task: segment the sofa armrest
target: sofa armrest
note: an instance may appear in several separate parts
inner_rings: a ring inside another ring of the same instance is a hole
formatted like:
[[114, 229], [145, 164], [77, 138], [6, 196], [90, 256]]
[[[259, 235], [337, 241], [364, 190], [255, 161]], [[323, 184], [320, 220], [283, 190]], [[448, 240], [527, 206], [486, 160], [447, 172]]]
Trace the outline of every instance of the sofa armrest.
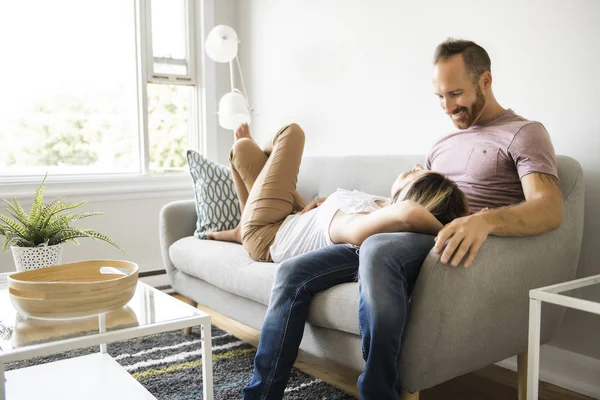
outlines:
[[194, 200], [182, 200], [169, 203], [162, 207], [159, 216], [159, 232], [161, 249], [164, 265], [169, 276], [174, 272], [174, 266], [171, 261], [169, 254], [169, 249], [171, 245], [179, 239], [193, 235], [196, 228], [197, 217]]
[[[411, 311], [399, 366], [405, 386], [412, 390], [422, 390], [457, 376], [486, 366], [527, 350], [529, 290], [572, 279], [578, 262], [581, 236], [565, 240], [564, 228], [535, 237], [509, 238], [491, 237], [485, 242], [473, 264], [467, 269], [461, 266], [457, 268], [441, 264], [439, 256], [432, 250], [423, 264], [411, 301]], [[549, 340], [562, 320], [564, 313], [563, 308], [544, 308], [542, 323], [542, 343]]]

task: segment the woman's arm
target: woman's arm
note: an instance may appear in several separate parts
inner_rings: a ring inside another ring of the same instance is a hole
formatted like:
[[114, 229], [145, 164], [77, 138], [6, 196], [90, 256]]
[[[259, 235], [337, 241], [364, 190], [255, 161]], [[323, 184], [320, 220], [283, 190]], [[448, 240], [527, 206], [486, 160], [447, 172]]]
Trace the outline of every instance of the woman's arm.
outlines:
[[363, 241], [370, 236], [378, 233], [401, 232], [415, 232], [435, 235], [444, 227], [429, 211], [414, 201], [408, 200], [404, 200], [368, 214], [343, 214], [335, 216], [330, 226], [329, 231], [330, 237], [334, 243], [348, 243], [356, 245], [361, 245]]
[[410, 232], [424, 233], [434, 235], [436, 235], [444, 226], [434, 215], [421, 205], [411, 200], [407, 200], [398, 202], [400, 210], [400, 216], [407, 224]]
[[307, 205], [306, 206], [300, 213], [303, 214], [315, 208], [320, 206], [327, 198], [328, 197], [324, 197], [320, 198], [316, 198]]

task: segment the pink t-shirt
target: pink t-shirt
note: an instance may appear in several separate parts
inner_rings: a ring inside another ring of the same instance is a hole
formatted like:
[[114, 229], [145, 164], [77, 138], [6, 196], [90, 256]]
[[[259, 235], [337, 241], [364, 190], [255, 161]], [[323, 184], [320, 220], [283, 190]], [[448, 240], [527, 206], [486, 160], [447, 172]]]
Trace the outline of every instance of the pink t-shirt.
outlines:
[[472, 214], [485, 207], [495, 208], [518, 203], [525, 200], [520, 179], [529, 173], [538, 172], [558, 177], [554, 150], [549, 134], [541, 123], [527, 120], [508, 109], [496, 118], [449, 135], [435, 143], [426, 160], [427, 169], [442, 173], [454, 181], [467, 196]]

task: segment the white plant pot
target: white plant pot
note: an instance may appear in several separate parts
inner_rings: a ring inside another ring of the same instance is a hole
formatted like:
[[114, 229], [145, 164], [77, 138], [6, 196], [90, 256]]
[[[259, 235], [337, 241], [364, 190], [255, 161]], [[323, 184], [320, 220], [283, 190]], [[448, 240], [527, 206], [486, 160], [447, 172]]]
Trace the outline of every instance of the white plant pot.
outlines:
[[41, 247], [25, 247], [11, 246], [15, 266], [18, 272], [58, 265], [62, 263], [63, 245], [61, 244]]

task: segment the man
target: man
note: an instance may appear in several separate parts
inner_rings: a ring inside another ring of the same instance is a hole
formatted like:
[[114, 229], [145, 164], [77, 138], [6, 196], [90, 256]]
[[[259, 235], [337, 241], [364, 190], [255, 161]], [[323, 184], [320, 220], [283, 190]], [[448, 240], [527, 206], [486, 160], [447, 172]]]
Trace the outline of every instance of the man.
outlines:
[[473, 214], [453, 221], [444, 227], [436, 237], [413, 233], [395, 233], [374, 235], [364, 242], [360, 250], [344, 245], [331, 246], [281, 263], [278, 268], [268, 309], [262, 329], [252, 380], [243, 390], [243, 399], [281, 399], [291, 368], [296, 358], [311, 300], [316, 293], [341, 283], [353, 281], [357, 270], [359, 277], [359, 317], [366, 367], [358, 382], [361, 399], [398, 399], [402, 383], [397, 381], [397, 365], [407, 318], [408, 302], [422, 263], [433, 246], [444, 264], [470, 266], [488, 235], [509, 236], [523, 236], [540, 234], [558, 228], [562, 220], [562, 197], [557, 182], [557, 174], [554, 152], [549, 136], [541, 124], [527, 120], [500, 106], [493, 95], [490, 59], [486, 51], [473, 42], [449, 39], [437, 47], [434, 58], [433, 79], [434, 90], [442, 108], [459, 130], [436, 143], [427, 158], [427, 168], [444, 174], [455, 181], [468, 197]]

